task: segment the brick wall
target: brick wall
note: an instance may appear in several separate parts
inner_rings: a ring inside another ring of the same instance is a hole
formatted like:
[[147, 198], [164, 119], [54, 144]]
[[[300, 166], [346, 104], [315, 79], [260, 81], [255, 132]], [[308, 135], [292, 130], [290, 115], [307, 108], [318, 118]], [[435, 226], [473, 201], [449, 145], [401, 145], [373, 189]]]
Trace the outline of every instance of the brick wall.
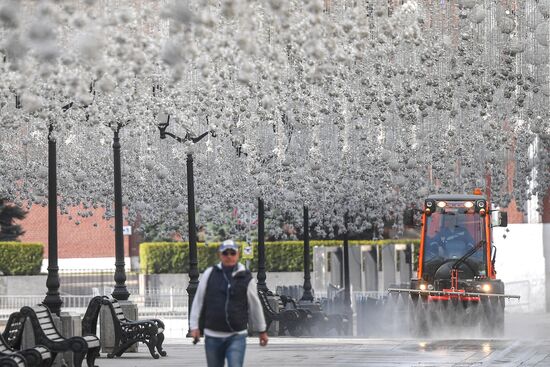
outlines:
[[508, 207], [504, 209], [508, 214], [508, 223], [513, 224], [525, 223], [525, 215], [521, 212], [518, 210], [517, 205], [515, 200], [512, 200], [508, 206]]
[[545, 223], [550, 223], [550, 188], [547, 192], [545, 197], [544, 198], [543, 207], [542, 218], [542, 222]]
[[[97, 209], [92, 217], [84, 218], [80, 218], [76, 214], [80, 208], [76, 207], [70, 210], [68, 215], [61, 215], [58, 211], [58, 258], [88, 258], [111, 257], [115, 257], [115, 240], [114, 231], [111, 226], [114, 226], [114, 219], [108, 220], [103, 220], [104, 209]], [[45, 252], [44, 257], [48, 258], [48, 226], [47, 207], [43, 207], [35, 204], [28, 212], [25, 219], [19, 222], [26, 233], [19, 238], [23, 242], [39, 242], [44, 244]], [[124, 246], [125, 256], [130, 256], [129, 245], [129, 237], [124, 235]], [[73, 220], [69, 220], [69, 216], [72, 216]], [[78, 220], [80, 224], [74, 224]]]
[[[524, 213], [518, 210], [517, 204], [514, 198], [510, 203], [507, 208], [503, 208], [508, 214], [508, 222], [511, 224], [517, 224], [526, 222]], [[514, 187], [513, 182], [515, 174], [515, 160], [511, 157], [509, 157], [506, 169], [507, 173], [507, 192], [511, 194], [513, 193], [513, 189]]]

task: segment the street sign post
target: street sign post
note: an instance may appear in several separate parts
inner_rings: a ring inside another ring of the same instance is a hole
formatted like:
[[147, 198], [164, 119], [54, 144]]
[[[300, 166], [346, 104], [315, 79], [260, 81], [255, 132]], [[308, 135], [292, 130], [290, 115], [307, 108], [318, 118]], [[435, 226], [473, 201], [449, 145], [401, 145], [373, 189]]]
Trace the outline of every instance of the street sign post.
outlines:
[[242, 246], [242, 252], [241, 250], [242, 255], [241, 258], [244, 259], [253, 259], [253, 248], [251, 244], [246, 244]]
[[128, 235], [128, 236], [132, 234], [132, 227], [130, 226], [123, 226], [123, 235]]

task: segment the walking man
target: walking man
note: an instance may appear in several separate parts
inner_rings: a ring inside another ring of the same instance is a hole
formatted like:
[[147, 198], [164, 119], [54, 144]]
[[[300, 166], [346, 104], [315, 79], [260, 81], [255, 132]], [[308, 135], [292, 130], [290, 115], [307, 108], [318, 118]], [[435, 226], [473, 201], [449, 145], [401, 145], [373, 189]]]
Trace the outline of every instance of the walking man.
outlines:
[[206, 358], [208, 367], [223, 367], [226, 358], [229, 367], [239, 367], [243, 366], [246, 347], [247, 326], [249, 317], [255, 330], [260, 332], [259, 339], [261, 347], [267, 345], [268, 339], [263, 311], [257, 292], [256, 282], [253, 281], [251, 272], [244, 267], [239, 261], [239, 248], [233, 240], [229, 239], [221, 244], [218, 251], [221, 262], [205, 271], [199, 283], [192, 306], [190, 318], [190, 327], [192, 336], [196, 342], [200, 339], [199, 318], [201, 326], [204, 325], [205, 345]]

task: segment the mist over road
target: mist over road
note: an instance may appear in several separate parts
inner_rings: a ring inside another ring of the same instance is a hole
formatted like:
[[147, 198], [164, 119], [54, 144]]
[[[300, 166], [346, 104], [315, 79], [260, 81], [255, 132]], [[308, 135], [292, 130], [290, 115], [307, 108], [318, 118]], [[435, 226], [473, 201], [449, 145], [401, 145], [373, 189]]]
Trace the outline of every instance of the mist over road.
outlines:
[[[451, 329], [441, 338], [424, 339], [400, 338], [369, 339], [365, 338], [308, 338], [272, 337], [267, 347], [261, 348], [256, 337], [249, 337], [245, 365], [266, 367], [295, 366], [319, 367], [324, 366], [420, 366], [424, 367], [467, 366], [550, 366], [550, 314], [517, 314], [511, 313], [507, 315], [505, 337], [496, 339], [482, 338], [477, 335], [468, 338], [466, 329], [454, 336]], [[111, 359], [101, 358], [97, 364], [103, 367], [149, 366], [153, 363], [156, 367], [165, 366], [205, 366], [205, 361], [203, 341], [194, 347], [189, 339], [166, 339], [168, 357], [153, 362], [148, 352], [142, 346], [138, 354], [127, 353], [121, 358]]]

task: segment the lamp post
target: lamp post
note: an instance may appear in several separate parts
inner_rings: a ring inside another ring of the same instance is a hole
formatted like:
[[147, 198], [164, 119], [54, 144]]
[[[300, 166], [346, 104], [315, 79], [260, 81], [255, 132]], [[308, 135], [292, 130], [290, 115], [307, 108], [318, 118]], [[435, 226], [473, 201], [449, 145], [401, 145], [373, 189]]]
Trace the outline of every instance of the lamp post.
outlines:
[[269, 290], [266, 284], [265, 259], [265, 239], [264, 220], [265, 216], [264, 207], [264, 202], [262, 198], [258, 198], [258, 262], [257, 285], [257, 290], [264, 292], [268, 292]]
[[121, 146], [119, 136], [119, 131], [122, 126], [119, 122], [114, 130], [113, 145], [114, 184], [115, 230], [115, 275], [114, 273], [115, 286], [112, 295], [114, 298], [120, 301], [127, 301], [130, 295], [125, 284], [126, 280], [124, 254], [123, 222], [122, 203], [121, 163], [121, 158], [120, 154]]
[[189, 297], [188, 309], [190, 314], [191, 307], [197, 290], [199, 281], [197, 244], [196, 225], [195, 214], [194, 191], [193, 155], [189, 152], [186, 157], [188, 200], [188, 224], [189, 246], [189, 283], [187, 289]]
[[[59, 277], [58, 254], [57, 221], [57, 179], [56, 140], [53, 134], [54, 126], [51, 121], [48, 128], [48, 269], [48, 273], [46, 281], [47, 292], [43, 302], [53, 314], [60, 316], [60, 310], [63, 303], [59, 293], [60, 283]], [[15, 107], [18, 109], [22, 108], [21, 97], [15, 94]], [[72, 101], [66, 105], [62, 106], [62, 111], [65, 112], [73, 106]]]
[[312, 302], [313, 298], [311, 281], [310, 270], [310, 258], [309, 235], [309, 220], [308, 207], [304, 204], [303, 211], [303, 216], [304, 238], [303, 252], [304, 260], [304, 276], [303, 293], [302, 297], [300, 301]]
[[344, 300], [346, 311], [349, 311], [351, 308], [351, 303], [350, 280], [349, 257], [349, 247], [348, 236], [347, 231], [344, 235], [343, 248], [343, 254], [344, 276]]
[[[52, 134], [54, 128], [51, 122], [49, 126], [48, 143], [48, 269], [48, 274], [46, 282], [47, 290], [43, 304], [49, 308], [51, 312], [59, 316], [61, 306], [63, 302], [60, 297], [59, 289], [60, 285], [59, 277], [58, 256], [57, 229], [57, 183], [56, 179], [57, 175], [56, 154], [56, 141]], [[16, 97], [17, 108], [20, 108], [20, 103], [18, 98]]]
[[350, 279], [349, 256], [348, 229], [348, 212], [344, 217], [345, 230], [344, 234], [343, 249], [344, 287], [344, 311], [348, 318], [348, 333], [352, 335], [353, 327], [353, 315], [351, 298]]
[[[192, 304], [197, 290], [199, 281], [198, 261], [197, 250], [197, 242], [195, 214], [194, 192], [193, 153], [188, 153], [186, 158], [187, 172], [188, 210], [188, 222], [189, 244], [189, 283], [187, 288], [188, 298], [188, 318], [190, 317]], [[172, 133], [166, 131], [170, 121], [170, 115], [168, 115], [165, 123], [157, 124], [160, 131], [160, 138], [164, 139], [169, 136], [175, 139], [180, 143], [190, 140], [195, 143], [201, 140], [210, 133], [215, 137], [214, 131], [208, 131], [193, 139], [188, 131], [184, 138], [179, 137]], [[190, 328], [187, 335], [190, 336]]]

